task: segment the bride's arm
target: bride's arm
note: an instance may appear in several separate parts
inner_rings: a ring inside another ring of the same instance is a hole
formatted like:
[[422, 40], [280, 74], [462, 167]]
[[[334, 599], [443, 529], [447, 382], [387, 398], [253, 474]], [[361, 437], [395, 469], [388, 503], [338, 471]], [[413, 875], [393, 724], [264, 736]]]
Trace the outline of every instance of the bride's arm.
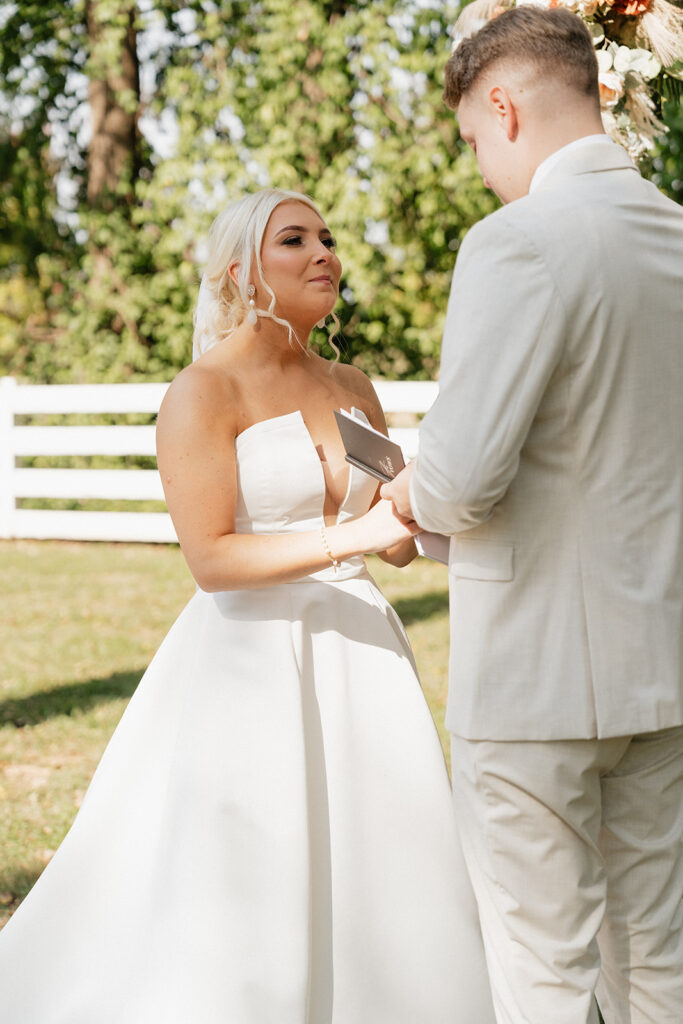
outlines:
[[[320, 531], [274, 535], [235, 534], [235, 509], [237, 492], [234, 441], [237, 430], [229, 389], [209, 371], [195, 365], [181, 373], [168, 390], [157, 420], [158, 464], [167, 503], [184, 556], [198, 585], [205, 591], [244, 589], [291, 581], [331, 565]], [[407, 525], [394, 514], [392, 503], [382, 500], [363, 516], [347, 523], [325, 527], [330, 552], [338, 560], [390, 547], [410, 539], [418, 529], [414, 524]]]

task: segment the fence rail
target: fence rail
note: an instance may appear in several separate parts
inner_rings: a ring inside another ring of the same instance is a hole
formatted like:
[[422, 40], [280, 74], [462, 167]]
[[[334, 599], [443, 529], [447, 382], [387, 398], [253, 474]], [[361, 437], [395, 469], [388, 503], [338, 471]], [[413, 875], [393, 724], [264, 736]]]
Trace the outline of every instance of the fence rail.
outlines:
[[[163, 383], [76, 385], [19, 385], [13, 377], [0, 378], [0, 538], [21, 538], [161, 542], [177, 540], [168, 512], [31, 509], [16, 506], [21, 499], [53, 499], [129, 501], [152, 500], [163, 501], [163, 492], [157, 470], [131, 468], [111, 469], [55, 469], [18, 467], [15, 460], [35, 456], [155, 456], [155, 426], [112, 425], [108, 426], [39, 425], [16, 423], [17, 417], [83, 414], [156, 414], [168, 385]], [[422, 414], [430, 407], [437, 394], [436, 382], [374, 381], [375, 387], [390, 424], [396, 414]], [[417, 427], [390, 426], [390, 436], [401, 445], [407, 457], [415, 456], [417, 448]]]

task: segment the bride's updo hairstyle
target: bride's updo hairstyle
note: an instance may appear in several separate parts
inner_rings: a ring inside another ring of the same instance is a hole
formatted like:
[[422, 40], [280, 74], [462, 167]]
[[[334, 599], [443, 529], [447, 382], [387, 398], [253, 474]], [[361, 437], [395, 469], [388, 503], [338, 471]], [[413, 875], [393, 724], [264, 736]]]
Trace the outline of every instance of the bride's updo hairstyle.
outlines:
[[[260, 277], [270, 297], [268, 309], [256, 308], [258, 317], [268, 317], [288, 329], [290, 342], [301, 343], [291, 324], [274, 313], [276, 297], [263, 275], [261, 252], [263, 237], [269, 220], [276, 207], [285, 202], [296, 201], [309, 206], [317, 215], [321, 216], [312, 199], [304, 194], [280, 189], [264, 189], [229, 204], [215, 219], [209, 231], [209, 251], [194, 317], [193, 348], [193, 360], [197, 359], [218, 342], [230, 336], [245, 318], [249, 310], [248, 288], [250, 283], [251, 267], [255, 263]], [[237, 285], [230, 276], [228, 268], [239, 261]], [[339, 326], [338, 318], [333, 314], [336, 334]]]

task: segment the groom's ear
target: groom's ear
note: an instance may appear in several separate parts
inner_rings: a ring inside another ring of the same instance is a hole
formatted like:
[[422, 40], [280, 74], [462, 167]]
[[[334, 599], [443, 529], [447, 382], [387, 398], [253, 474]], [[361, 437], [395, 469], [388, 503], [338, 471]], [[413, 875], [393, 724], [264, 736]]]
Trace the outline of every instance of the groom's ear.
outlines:
[[517, 111], [508, 91], [504, 86], [495, 85], [491, 88], [488, 95], [489, 108], [499, 125], [505, 132], [508, 141], [514, 142], [518, 136], [519, 126]]

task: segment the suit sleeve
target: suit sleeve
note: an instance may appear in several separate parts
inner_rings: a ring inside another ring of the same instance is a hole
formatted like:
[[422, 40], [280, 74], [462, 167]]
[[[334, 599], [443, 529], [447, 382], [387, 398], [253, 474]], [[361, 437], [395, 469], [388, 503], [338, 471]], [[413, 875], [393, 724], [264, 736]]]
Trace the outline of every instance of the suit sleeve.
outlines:
[[567, 328], [566, 316], [559, 294], [542, 254], [524, 232], [495, 214], [471, 229], [461, 249], [452, 283], [443, 340], [439, 395], [420, 427], [419, 449], [410, 489], [413, 512], [418, 523], [427, 530], [450, 534], [473, 528], [487, 520], [517, 472], [520, 451], [550, 379], [562, 356]]

